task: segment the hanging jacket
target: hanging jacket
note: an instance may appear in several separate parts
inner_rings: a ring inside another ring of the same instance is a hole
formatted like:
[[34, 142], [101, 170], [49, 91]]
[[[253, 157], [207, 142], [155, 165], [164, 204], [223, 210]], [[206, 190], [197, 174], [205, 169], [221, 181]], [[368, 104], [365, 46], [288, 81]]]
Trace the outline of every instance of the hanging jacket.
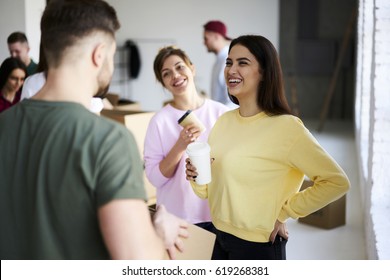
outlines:
[[128, 61], [127, 65], [128, 69], [128, 74], [130, 79], [134, 79], [138, 77], [140, 70], [141, 66], [141, 62], [140, 55], [138, 48], [134, 41], [130, 40], [125, 41], [125, 46], [127, 53], [128, 51]]

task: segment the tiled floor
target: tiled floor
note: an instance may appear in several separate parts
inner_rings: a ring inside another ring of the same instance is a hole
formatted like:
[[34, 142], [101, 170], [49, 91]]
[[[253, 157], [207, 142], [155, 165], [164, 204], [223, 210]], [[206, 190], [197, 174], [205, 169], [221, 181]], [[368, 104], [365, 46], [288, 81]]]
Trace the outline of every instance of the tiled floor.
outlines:
[[366, 254], [364, 242], [364, 231], [362, 215], [363, 215], [359, 185], [359, 177], [358, 173], [356, 149], [353, 126], [353, 122], [343, 122], [327, 121], [323, 130], [320, 134], [317, 130], [318, 121], [304, 121], [305, 124], [320, 143], [335, 159], [346, 172], [351, 182], [351, 188], [347, 195], [346, 210], [346, 225], [327, 230], [304, 224], [291, 219], [287, 222], [290, 235], [287, 245], [287, 259], [292, 260], [362, 260], [366, 259]]

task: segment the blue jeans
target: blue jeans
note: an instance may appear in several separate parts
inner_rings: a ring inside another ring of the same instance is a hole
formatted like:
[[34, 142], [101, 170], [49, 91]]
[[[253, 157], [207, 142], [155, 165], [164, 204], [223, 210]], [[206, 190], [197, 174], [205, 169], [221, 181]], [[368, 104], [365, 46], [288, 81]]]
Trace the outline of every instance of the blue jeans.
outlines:
[[266, 242], [262, 243], [258, 242], [253, 242], [241, 239], [233, 235], [215, 229], [216, 239], [212, 256], [212, 260], [286, 260], [286, 246], [287, 240], [277, 235], [273, 244], [270, 242]]

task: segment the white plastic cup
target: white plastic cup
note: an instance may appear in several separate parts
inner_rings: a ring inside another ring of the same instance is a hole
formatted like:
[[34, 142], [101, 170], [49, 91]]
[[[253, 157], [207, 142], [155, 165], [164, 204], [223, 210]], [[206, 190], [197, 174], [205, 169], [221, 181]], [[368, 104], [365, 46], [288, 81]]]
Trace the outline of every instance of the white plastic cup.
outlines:
[[198, 175], [195, 180], [197, 184], [202, 185], [207, 184], [211, 182], [211, 173], [210, 150], [210, 146], [205, 142], [193, 142], [188, 145], [186, 151], [191, 161], [192, 165], [196, 167]]

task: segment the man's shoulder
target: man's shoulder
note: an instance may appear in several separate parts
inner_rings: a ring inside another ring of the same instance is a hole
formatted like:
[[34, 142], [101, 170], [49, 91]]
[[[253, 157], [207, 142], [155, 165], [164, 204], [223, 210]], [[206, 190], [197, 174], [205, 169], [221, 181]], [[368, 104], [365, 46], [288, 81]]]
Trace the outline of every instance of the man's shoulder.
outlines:
[[38, 64], [31, 59], [30, 63], [26, 68], [27, 72], [27, 76], [29, 76], [35, 74], [37, 72]]
[[19, 105], [25, 106], [27, 111], [32, 111], [35, 113], [32, 115], [39, 119], [44, 119], [48, 117], [52, 118], [51, 123], [64, 123], [64, 128], [67, 127], [70, 129], [77, 127], [81, 128], [87, 132], [90, 131], [97, 131], [109, 133], [119, 133], [123, 134], [128, 131], [124, 125], [118, 122], [91, 112], [82, 105], [74, 102], [54, 102], [31, 99], [26, 99]]
[[227, 59], [225, 58], [228, 56], [229, 50], [229, 45], [225, 45], [219, 52], [217, 56], [223, 58]]
[[31, 61], [29, 65], [33, 65], [36, 66], [39, 64], [37, 63], [32, 59], [31, 60]]
[[103, 129], [107, 129], [113, 132], [117, 132], [123, 134], [123, 133], [128, 135], [129, 131], [124, 124], [120, 123], [119, 122], [109, 118], [102, 116], [96, 115], [93, 113], [89, 112], [87, 112], [92, 114], [92, 115], [98, 123], [99, 127], [100, 127]]

